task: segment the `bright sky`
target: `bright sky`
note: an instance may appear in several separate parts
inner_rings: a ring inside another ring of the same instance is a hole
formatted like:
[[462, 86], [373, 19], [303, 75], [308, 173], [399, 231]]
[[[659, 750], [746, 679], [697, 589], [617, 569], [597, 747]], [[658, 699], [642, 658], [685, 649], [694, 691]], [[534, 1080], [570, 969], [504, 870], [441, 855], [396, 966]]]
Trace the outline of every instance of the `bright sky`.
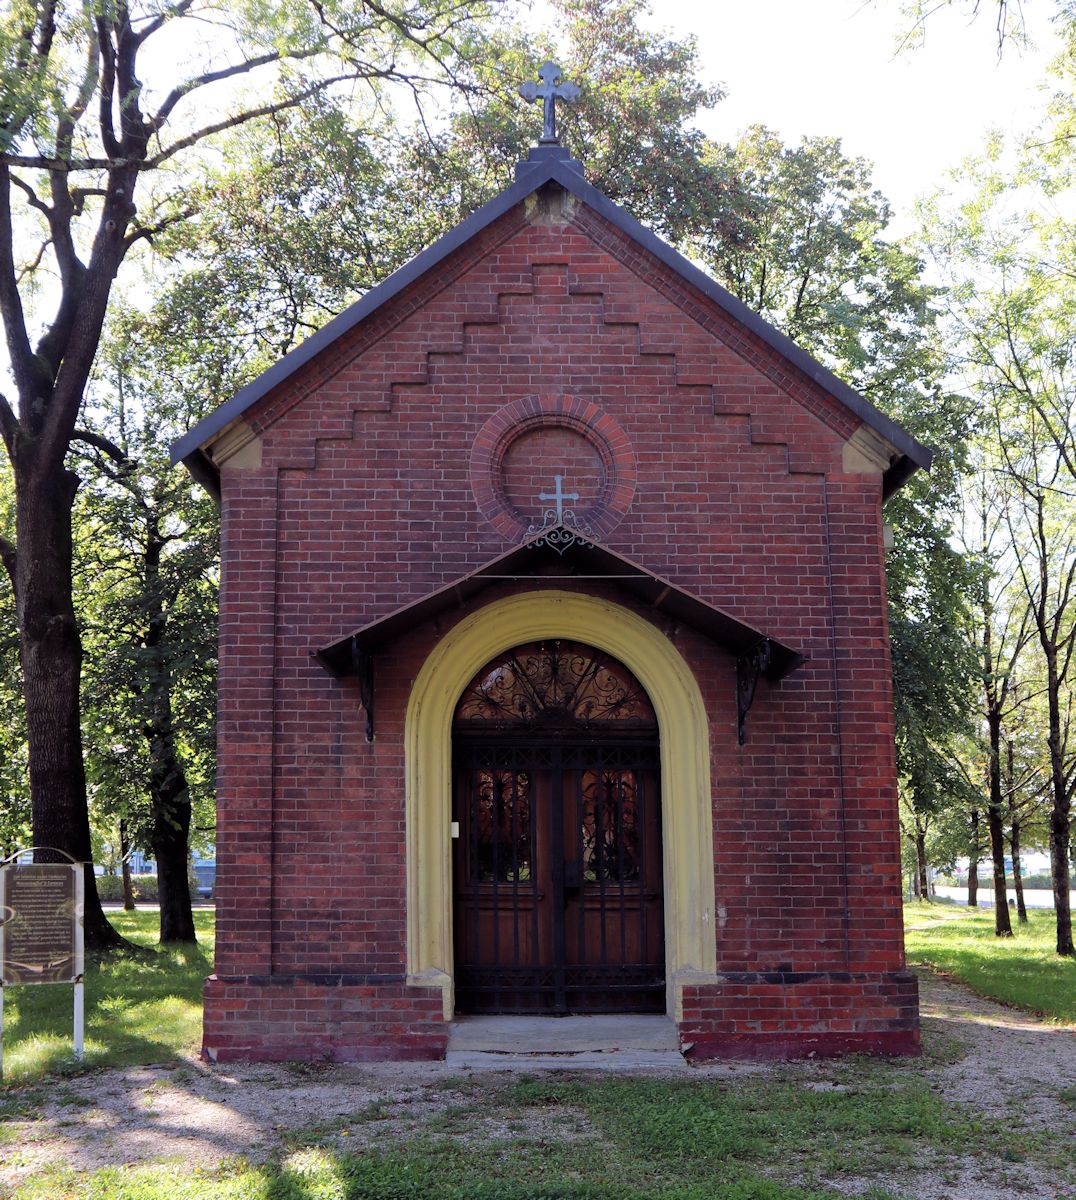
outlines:
[[655, 0], [654, 26], [697, 35], [706, 77], [725, 85], [728, 95], [705, 125], [706, 132], [726, 141], [754, 122], [770, 126], [788, 143], [806, 135], [840, 136], [846, 152], [875, 162], [875, 183], [893, 204], [898, 217], [890, 231], [895, 237], [910, 232], [914, 200], [943, 183], [944, 173], [982, 145], [987, 129], [1021, 133], [1033, 124], [1045, 101], [1036, 89], [1061, 44], [1049, 20], [1056, 7], [1052, 0], [1023, 0], [1024, 12], [1036, 46], [1028, 51], [1009, 44], [998, 62], [993, 0], [983, 0], [980, 18], [970, 20], [971, 0], [964, 0], [930, 19], [925, 46], [895, 55], [897, 35], [902, 26], [897, 0]]

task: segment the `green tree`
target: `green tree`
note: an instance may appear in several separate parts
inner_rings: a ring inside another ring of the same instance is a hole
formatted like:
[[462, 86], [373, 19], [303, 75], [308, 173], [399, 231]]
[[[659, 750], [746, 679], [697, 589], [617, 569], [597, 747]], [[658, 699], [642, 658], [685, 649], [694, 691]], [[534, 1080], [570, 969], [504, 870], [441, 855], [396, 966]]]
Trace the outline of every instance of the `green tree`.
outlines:
[[83, 688], [87, 761], [95, 794], [102, 794], [111, 826], [122, 822], [137, 842], [151, 852], [157, 865], [161, 942], [195, 941], [189, 884], [190, 834], [194, 812], [201, 811], [200, 825], [212, 819], [218, 515], [212, 500], [169, 464], [166, 447], [203, 413], [189, 407], [195, 388], [165, 329], [135, 314], [126, 314], [115, 322], [101, 355], [101, 370], [92, 385], [93, 423], [109, 430], [122, 459], [91, 446], [86, 453], [86, 485], [78, 511], [80, 567], [90, 576], [81, 603], [88, 651]]
[[[517, 97], [511, 84], [534, 76], [540, 63], [554, 51], [550, 40], [506, 29], [492, 32], [473, 64], [475, 91], [458, 102], [439, 129], [409, 128], [385, 114], [362, 119], [330, 94], [232, 133], [222, 168], [211, 174], [194, 202], [198, 213], [156, 244], [184, 271], [175, 288], [189, 298], [192, 314], [186, 329], [211, 353], [220, 341], [231, 347], [238, 373], [250, 378], [509, 184], [514, 167], [540, 135], [540, 110]], [[714, 174], [699, 161], [705, 142], [694, 122], [722, 93], [698, 82], [700, 66], [693, 40], [673, 41], [647, 33], [638, 24], [648, 7], [642, 0], [554, 0], [555, 33], [566, 77], [585, 81], [584, 95], [561, 116], [561, 132], [569, 147], [584, 160], [589, 181], [673, 238], [695, 220], [705, 199], [711, 219], [716, 211]]]
[[[1063, 208], [1075, 182], [1076, 148], [1070, 135], [1072, 101], [1059, 93], [1045, 124], [1018, 147], [993, 138], [982, 158], [965, 164], [959, 174], [968, 196], [955, 206], [936, 200], [924, 208], [927, 235], [940, 268], [954, 281], [950, 293], [951, 336], [969, 387], [982, 397], [988, 419], [983, 432], [983, 452], [994, 477], [1006, 541], [1005, 552], [1028, 610], [1039, 662], [1044, 722], [1039, 732], [1047, 752], [1050, 785], [1050, 842], [1059, 955], [1074, 954], [1069, 894], [1073, 796], [1076, 791], [1076, 744], [1071, 737], [1073, 658], [1076, 647], [1076, 386], [1076, 234]], [[1071, 47], [1057, 69], [1071, 92], [1076, 69]]]
[[969, 401], [944, 385], [949, 362], [937, 326], [937, 295], [925, 282], [920, 258], [884, 237], [891, 213], [885, 198], [873, 188], [867, 161], [845, 157], [836, 139], [811, 138], [787, 147], [774, 132], [755, 126], [734, 145], [709, 147], [707, 157], [714, 175], [732, 181], [720, 202], [727, 209], [723, 221], [691, 239], [692, 251], [727, 287], [936, 451], [932, 474], [915, 476], [885, 506], [894, 537], [887, 565], [899, 780], [908, 809], [922, 816], [918, 829], [920, 852], [926, 847], [927, 817], [938, 818], [944, 808], [966, 804], [972, 795], [960, 770], [957, 748], [969, 737], [975, 660], [965, 618], [976, 575], [967, 560], [953, 547], [951, 535], [971, 418]]
[[[524, 103], [504, 82], [534, 79], [539, 65], [551, 56], [561, 65], [563, 77], [583, 86], [580, 98], [557, 113], [560, 141], [583, 163], [589, 182], [675, 244], [697, 228], [702, 212], [710, 221], [719, 210], [715, 201], [724, 184], [703, 161], [706, 141], [696, 122], [725, 95], [719, 84], [704, 82], [695, 38], [675, 39], [648, 31], [642, 22], [651, 10], [646, 0], [550, 0], [555, 26], [547, 36], [527, 36], [512, 28], [494, 40], [476, 70], [483, 87], [478, 98], [458, 110], [431, 144], [424, 136], [411, 138], [404, 150], [403, 166], [416, 180], [419, 203], [443, 233], [512, 181], [515, 164], [525, 158], [542, 133], [542, 106]], [[426, 242], [432, 240], [433, 226], [426, 228]]]
[[[14, 584], [25, 699], [34, 840], [88, 862], [91, 850], [80, 734], [79, 685], [83, 651], [72, 596], [72, 506], [81, 479], [67, 460], [72, 443], [105, 446], [78, 423], [116, 279], [131, 250], [190, 213], [183, 186], [201, 148], [224, 130], [295, 107], [319, 95], [365, 83], [369, 97], [392, 81], [419, 91], [431, 76], [459, 84], [476, 17], [490, 6], [463, 0], [418, 0], [414, 3], [234, 4], [224, 9], [192, 0], [144, 4], [14, 0], [0, 18], [0, 304], [15, 402], [0, 395], [0, 431], [15, 475], [15, 540], [0, 541], [0, 553]], [[87, 944], [104, 947], [118, 940], [100, 909], [92, 872], [87, 866]], [[177, 47], [188, 42], [201, 63], [191, 74], [178, 74], [156, 50], [168, 38]]]

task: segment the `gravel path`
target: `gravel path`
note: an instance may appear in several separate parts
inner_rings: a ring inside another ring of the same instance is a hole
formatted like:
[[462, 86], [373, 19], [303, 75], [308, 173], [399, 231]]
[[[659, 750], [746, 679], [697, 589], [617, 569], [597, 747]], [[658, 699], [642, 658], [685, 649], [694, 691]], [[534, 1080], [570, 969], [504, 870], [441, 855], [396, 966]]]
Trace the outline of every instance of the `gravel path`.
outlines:
[[[47, 1166], [62, 1164], [82, 1173], [100, 1167], [169, 1159], [208, 1167], [236, 1154], [258, 1161], [276, 1149], [289, 1132], [313, 1126], [347, 1129], [348, 1147], [418, 1129], [449, 1107], [474, 1101], [474, 1094], [457, 1070], [440, 1063], [313, 1067], [263, 1064], [211, 1066], [193, 1059], [173, 1068], [146, 1067], [105, 1070], [47, 1084], [40, 1108], [28, 1119], [4, 1123], [0, 1155], [0, 1196]], [[943, 1099], [972, 1104], [985, 1114], [1021, 1120], [1030, 1128], [1057, 1127], [1060, 1090], [1076, 1087], [1076, 1030], [1054, 1026], [977, 997], [960, 985], [924, 974], [921, 991], [924, 1032], [936, 1054], [916, 1065]], [[1076, 1200], [1076, 1193], [1061, 1190], [1029, 1169], [1006, 1168], [1006, 1182], [999, 1185], [989, 1163], [974, 1161], [953, 1181], [952, 1163], [944, 1175], [923, 1171], [885, 1184], [904, 1196], [936, 1200], [1005, 1200], [1024, 1195], [1040, 1200]], [[524, 1118], [535, 1128], [512, 1128], [511, 1137], [543, 1136], [561, 1140], [591, 1134], [582, 1112], [540, 1110]], [[733, 1078], [788, 1069], [750, 1064], [715, 1064], [695, 1069], [704, 1076]], [[843, 1180], [840, 1188], [856, 1195], [879, 1180]], [[825, 1064], [799, 1065], [796, 1077], [811, 1087], [811, 1071], [825, 1072]], [[533, 1072], [536, 1064], [524, 1057], [505, 1067]], [[479, 1131], [483, 1139], [498, 1135], [488, 1121]], [[1069, 1109], [1069, 1133], [1076, 1133], [1076, 1111]], [[362, 1121], [372, 1110], [385, 1119]]]

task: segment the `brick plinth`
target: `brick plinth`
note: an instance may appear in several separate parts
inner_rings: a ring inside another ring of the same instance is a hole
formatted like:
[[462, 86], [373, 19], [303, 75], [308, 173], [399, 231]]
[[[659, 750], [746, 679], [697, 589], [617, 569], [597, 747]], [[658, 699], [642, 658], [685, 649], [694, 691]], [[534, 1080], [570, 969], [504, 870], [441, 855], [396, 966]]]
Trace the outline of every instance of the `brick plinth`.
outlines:
[[917, 979], [908, 971], [879, 973], [766, 971], [723, 974], [720, 985], [689, 986], [684, 989], [684, 1018], [678, 1027], [685, 1055], [692, 1060], [815, 1057], [838, 1057], [850, 1054], [911, 1055], [920, 1053]]
[[358, 1062], [443, 1059], [448, 1039], [440, 990], [408, 987], [403, 980], [347, 976], [258, 976], [220, 977], [214, 974], [206, 980], [203, 1056], [213, 1061], [313, 1061]]

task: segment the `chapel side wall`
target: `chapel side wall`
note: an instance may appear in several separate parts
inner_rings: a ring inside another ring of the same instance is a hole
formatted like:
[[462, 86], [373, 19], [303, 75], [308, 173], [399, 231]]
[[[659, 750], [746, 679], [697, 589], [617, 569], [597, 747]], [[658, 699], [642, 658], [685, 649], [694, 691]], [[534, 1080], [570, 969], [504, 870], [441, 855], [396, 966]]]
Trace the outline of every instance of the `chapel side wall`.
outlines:
[[274, 652], [275, 644], [276, 475], [273, 470], [222, 471], [221, 576], [219, 626], [219, 672], [217, 725], [217, 873], [216, 972], [225, 975], [266, 975], [270, 970], [272, 935], [272, 876]]
[[[841, 896], [824, 881], [840, 868], [840, 832], [838, 803], [839, 757], [836, 751], [826, 564], [827, 551], [823, 476], [774, 472], [756, 477], [752, 521], [716, 531], [731, 561], [736, 552], [733, 540], [754, 545], [739, 554], [739, 570], [733, 584], [757, 628], [780, 631], [780, 638], [806, 656], [807, 662], [777, 685], [761, 679], [745, 723], [745, 743], [738, 746], [734, 731], [712, 744], [714, 779], [735, 779], [735, 786], [714, 797], [714, 837], [718, 971], [726, 973], [844, 969]], [[757, 551], [772, 546], [766, 558]]]
[[[833, 618], [837, 636], [837, 672], [840, 683], [842, 744], [847, 843], [850, 962], [855, 969], [901, 972], [905, 969], [894, 714], [881, 497], [873, 477], [853, 475], [830, 478], [828, 489], [834, 584]], [[903, 1002], [914, 1003], [914, 978], [901, 979]]]
[[[715, 808], [715, 846], [721, 845], [720, 828], [747, 830], [718, 862], [717, 887], [720, 914], [723, 867], [747, 857], [761, 890], [755, 900], [744, 905], [750, 935], [740, 944], [718, 935], [718, 984], [686, 988], [681, 1036], [692, 1044], [692, 1057], [787, 1056], [856, 1052], [917, 1053], [919, 1045], [916, 977], [905, 969], [896, 811], [896, 775], [879, 476], [834, 474], [826, 478], [821, 521], [811, 523], [825, 531], [827, 636], [802, 644], [811, 658], [798, 672], [757, 698], [750, 714], [742, 764], [742, 814], [738, 819]], [[748, 842], [760, 838], [768, 848], [752, 857]]]

